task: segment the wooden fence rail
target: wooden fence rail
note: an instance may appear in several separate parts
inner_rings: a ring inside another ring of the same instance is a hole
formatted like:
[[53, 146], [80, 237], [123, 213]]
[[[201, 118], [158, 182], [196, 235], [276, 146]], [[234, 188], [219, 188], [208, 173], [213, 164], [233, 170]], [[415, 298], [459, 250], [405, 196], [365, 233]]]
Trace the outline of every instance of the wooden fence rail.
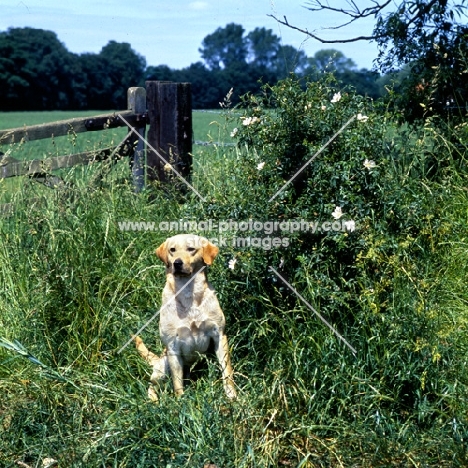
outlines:
[[138, 117], [131, 110], [127, 110], [116, 113], [112, 113], [90, 117], [75, 118], [56, 122], [4, 130], [0, 130], [0, 144], [4, 145], [18, 143], [22, 141], [26, 142], [50, 138], [52, 136], [56, 137], [70, 134], [70, 132], [79, 133], [102, 130], [109, 128], [113, 128], [125, 126], [125, 123], [115, 114], [121, 114], [124, 118], [136, 126]]
[[[0, 178], [22, 176], [47, 177], [51, 171], [97, 161], [102, 161], [113, 157], [131, 156], [133, 182], [136, 191], [140, 191], [147, 181], [159, 180], [166, 181], [167, 177], [164, 167], [168, 162], [187, 178], [191, 170], [192, 128], [191, 89], [189, 83], [156, 82], [148, 81], [145, 88], [137, 87], [129, 88], [127, 95], [128, 110], [89, 117], [75, 118], [57, 122], [4, 130], [0, 130], [0, 145], [10, 145], [55, 137], [127, 126], [129, 131], [127, 137], [116, 147], [42, 159], [20, 160], [7, 156], [0, 156]], [[147, 125], [149, 125], [148, 140], [145, 139]]]

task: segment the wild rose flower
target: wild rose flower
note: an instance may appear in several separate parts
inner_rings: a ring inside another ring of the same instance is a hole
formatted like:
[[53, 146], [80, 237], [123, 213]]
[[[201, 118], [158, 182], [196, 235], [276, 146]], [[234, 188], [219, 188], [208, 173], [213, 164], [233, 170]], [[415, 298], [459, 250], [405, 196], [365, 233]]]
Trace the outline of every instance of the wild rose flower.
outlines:
[[372, 160], [365, 159], [364, 164], [363, 162], [364, 167], [370, 170], [376, 167], [377, 167], [376, 163]]
[[340, 92], [336, 92], [331, 100], [331, 103], [336, 103], [340, 101], [342, 96]]
[[336, 206], [334, 212], [332, 212], [332, 214], [333, 218], [337, 220], [343, 216], [342, 208], [340, 206]]
[[257, 117], [242, 117], [244, 126], [248, 126], [258, 122], [261, 120]]

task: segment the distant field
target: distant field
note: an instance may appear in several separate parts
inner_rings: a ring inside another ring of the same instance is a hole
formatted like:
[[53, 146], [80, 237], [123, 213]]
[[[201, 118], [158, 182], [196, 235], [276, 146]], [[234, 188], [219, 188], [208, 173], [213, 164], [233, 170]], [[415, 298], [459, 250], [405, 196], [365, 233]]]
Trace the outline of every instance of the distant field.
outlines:
[[[116, 145], [124, 139], [127, 131], [125, 127], [101, 131], [76, 134], [20, 144], [0, 146], [0, 152], [19, 160], [44, 159], [50, 157], [66, 155], [103, 148]], [[232, 142], [230, 135], [233, 128], [238, 124], [234, 121], [227, 121], [226, 116], [219, 111], [193, 111], [193, 141], [200, 143], [228, 143]], [[16, 128], [24, 126], [40, 124], [80, 117], [104, 114], [112, 111], [50, 111], [48, 112], [0, 112], [0, 129]], [[10, 200], [11, 193], [15, 192], [20, 186], [23, 178], [0, 179], [0, 204]], [[206, 151], [207, 147], [199, 144], [194, 144], [193, 148], [194, 160], [194, 172], [207, 162], [206, 157], [216, 157], [216, 152]]]
[[[99, 111], [92, 110], [88, 111], [51, 111], [39, 112], [35, 111], [25, 112], [0, 112], [0, 129], [20, 127], [26, 125], [32, 125], [69, 119], [82, 116], [90, 116], [108, 113], [113, 111]], [[220, 113], [217, 111], [194, 111], [193, 113], [195, 138], [203, 138], [210, 129], [210, 123], [219, 119]]]
[[[40, 112], [32, 111], [30, 112], [0, 112], [0, 129], [14, 128], [51, 122], [79, 117], [97, 115], [107, 113], [107, 111], [54, 111]], [[218, 142], [220, 137], [231, 131], [235, 127], [235, 123], [232, 122], [226, 125], [225, 116], [219, 111], [193, 111], [193, 129], [195, 141], [214, 141]], [[94, 140], [93, 136], [104, 133], [102, 131], [97, 133], [86, 133], [86, 140]], [[118, 129], [117, 134], [125, 135], [125, 129]]]
[[[91, 132], [77, 135], [71, 134], [66, 136], [55, 138], [51, 138], [22, 144], [8, 145], [0, 146], [0, 151], [8, 155], [17, 159], [41, 159], [49, 157], [71, 154], [117, 144], [125, 137], [125, 128], [120, 128], [99, 132]], [[63, 120], [79, 117], [97, 115], [107, 113], [103, 111], [83, 111], [79, 112], [65, 111], [51, 111], [49, 112], [16, 112], [0, 113], [0, 129], [16, 128], [30, 125], [34, 125]]]
[[20, 127], [26, 125], [32, 125], [46, 123], [56, 121], [69, 119], [82, 116], [89, 116], [106, 113], [105, 111], [48, 111], [44, 112], [32, 111], [27, 111], [23, 112], [0, 112], [0, 129]]
[[219, 111], [193, 111], [193, 123], [194, 139], [195, 141], [214, 142], [223, 142], [228, 143], [230, 140], [230, 133], [238, 124], [238, 118], [240, 114], [232, 114], [231, 119], [227, 121], [225, 115]]
[[[103, 131], [72, 134], [65, 136], [20, 144], [0, 146], [0, 152], [19, 160], [44, 159], [50, 157], [67, 155], [114, 146], [120, 143], [125, 137], [127, 130], [123, 127]], [[235, 115], [229, 120], [226, 115], [217, 110], [211, 111], [193, 111], [193, 140], [197, 143], [193, 145], [194, 165], [194, 170], [202, 164], [206, 164], [207, 147], [199, 143], [208, 143], [217, 144], [232, 143], [230, 133], [237, 124]], [[48, 112], [0, 112], [0, 129], [16, 128], [24, 126], [40, 124], [80, 117], [104, 114], [113, 111], [50, 111]], [[2, 191], [7, 193], [11, 190], [7, 187], [17, 188], [20, 181], [10, 179], [2, 181], [6, 187]]]

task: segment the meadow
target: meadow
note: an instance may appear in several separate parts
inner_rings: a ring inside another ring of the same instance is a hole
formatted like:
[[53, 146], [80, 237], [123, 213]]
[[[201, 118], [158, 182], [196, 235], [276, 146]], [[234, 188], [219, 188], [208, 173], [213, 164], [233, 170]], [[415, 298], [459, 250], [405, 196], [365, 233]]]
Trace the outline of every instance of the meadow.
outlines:
[[[121, 142], [127, 133], [126, 128], [119, 128], [101, 132], [94, 132], [78, 135], [71, 133], [65, 136], [31, 142], [27, 144], [4, 146], [0, 148], [7, 155], [20, 160], [44, 159], [50, 157], [72, 154], [114, 146]], [[194, 145], [194, 151], [203, 156], [204, 152], [198, 150], [203, 148], [203, 144], [224, 143], [223, 138], [230, 133], [220, 119], [220, 111], [194, 111], [193, 118], [193, 141], [199, 143]], [[100, 115], [103, 111], [52, 111], [48, 112], [14, 112], [0, 113], [0, 129], [19, 128], [26, 125], [34, 125], [81, 117]], [[0, 191], [0, 203], [8, 203], [13, 195], [18, 190], [23, 181], [13, 178], [2, 180], [4, 189]]]
[[[194, 114], [194, 140], [215, 142], [212, 146], [195, 145], [192, 183], [205, 200], [175, 184], [148, 186], [144, 193], [134, 194], [127, 163], [81, 165], [61, 174], [67, 184], [53, 191], [25, 178], [0, 181], [0, 198], [14, 205], [13, 213], [0, 218], [0, 466], [121, 467], [390, 467], [467, 467], [468, 379], [466, 374], [468, 307], [466, 284], [468, 257], [468, 207], [465, 124], [446, 131], [431, 123], [419, 126], [401, 125], [392, 115], [360, 97], [342, 94], [339, 103], [328, 85], [312, 85], [305, 90], [288, 80], [271, 89], [275, 108], [252, 98], [242, 110]], [[202, 376], [178, 399], [172, 394], [170, 382], [162, 386], [158, 404], [148, 402], [146, 393], [150, 370], [131, 345], [125, 346], [131, 335], [152, 319], [141, 335], [153, 352], [161, 352], [156, 315], [164, 282], [164, 268], [153, 251], [171, 233], [159, 230], [121, 231], [120, 221], [235, 220], [331, 220], [337, 206], [358, 225], [355, 232], [276, 232], [277, 237], [288, 238], [288, 247], [272, 248], [234, 244], [234, 237], [265, 237], [265, 232], [239, 230], [226, 234], [228, 240], [208, 272], [227, 319], [238, 397], [233, 403], [225, 397], [217, 363], [205, 358]], [[121, 130], [102, 136], [74, 136], [29, 147], [9, 147], [12, 157], [66, 154], [78, 147], [90, 148], [121, 139]], [[271, 201], [271, 196], [353, 115], [361, 115], [317, 158], [302, 178]], [[0, 128], [57, 119], [58, 114], [0, 114]], [[272, 265], [357, 352], [351, 351], [268, 267]], [[249, 116], [251, 125], [242, 125], [239, 116]]]

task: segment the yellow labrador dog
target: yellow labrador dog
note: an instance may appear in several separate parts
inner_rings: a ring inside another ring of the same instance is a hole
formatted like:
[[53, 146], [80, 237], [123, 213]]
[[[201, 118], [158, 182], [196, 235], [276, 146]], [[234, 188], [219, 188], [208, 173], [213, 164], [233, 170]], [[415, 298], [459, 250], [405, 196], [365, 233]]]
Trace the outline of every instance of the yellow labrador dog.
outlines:
[[[191, 365], [195, 363], [200, 354], [206, 353], [211, 343], [221, 366], [224, 388], [227, 396], [232, 399], [236, 397], [233, 378], [233, 371], [230, 361], [228, 341], [225, 331], [225, 318], [215, 294], [214, 290], [207, 280], [206, 267], [212, 263], [219, 249], [205, 238], [188, 234], [180, 234], [168, 239], [156, 249], [156, 255], [166, 264], [166, 283], [163, 290], [160, 314], [160, 336], [165, 348], [163, 355], [159, 357], [148, 350], [139, 336], [135, 338], [136, 347], [141, 356], [154, 368], [150, 381], [155, 384], [167, 375], [171, 375], [175, 393], [179, 395], [183, 393], [183, 379], [189, 375]], [[147, 393], [152, 400], [157, 400], [157, 396], [151, 384]]]

